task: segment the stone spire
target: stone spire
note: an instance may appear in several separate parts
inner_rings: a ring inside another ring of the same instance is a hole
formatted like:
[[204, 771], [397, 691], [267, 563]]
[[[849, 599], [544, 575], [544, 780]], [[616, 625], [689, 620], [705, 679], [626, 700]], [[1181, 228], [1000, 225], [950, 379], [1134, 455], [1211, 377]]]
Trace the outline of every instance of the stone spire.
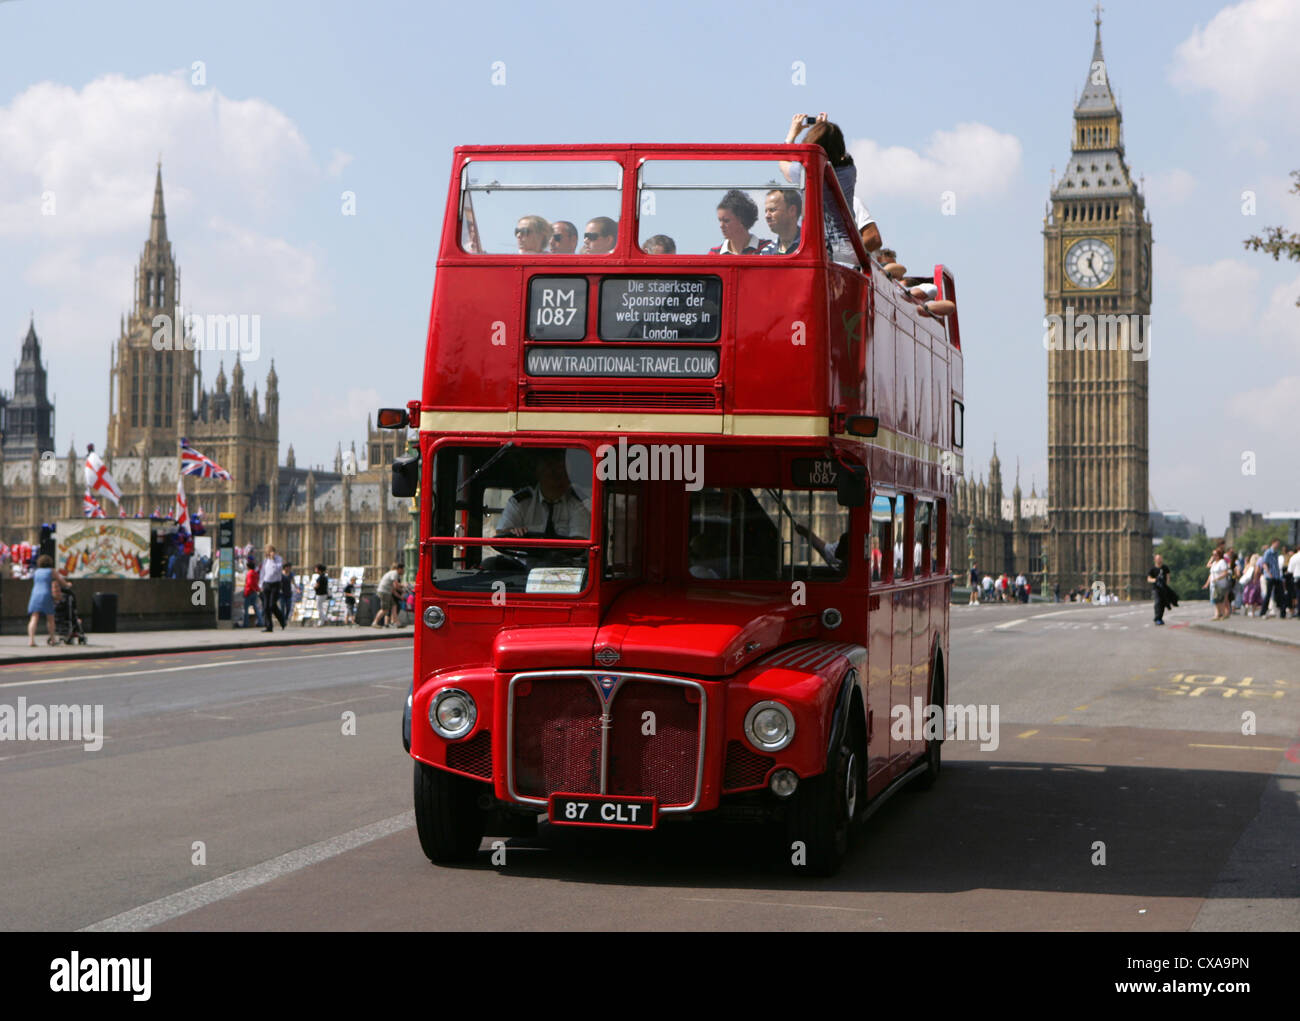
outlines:
[[149, 241], [160, 247], [167, 243], [166, 221], [161, 174], [161, 160], [158, 161], [152, 211]]

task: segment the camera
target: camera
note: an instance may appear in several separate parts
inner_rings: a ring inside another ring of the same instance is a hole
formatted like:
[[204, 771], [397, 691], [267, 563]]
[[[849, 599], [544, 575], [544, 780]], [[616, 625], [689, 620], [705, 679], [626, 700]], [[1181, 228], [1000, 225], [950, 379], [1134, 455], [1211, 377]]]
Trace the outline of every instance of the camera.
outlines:
[[812, 115], [806, 115], [803, 119], [803, 126], [806, 127], [812, 126], [816, 121], [816, 117]]

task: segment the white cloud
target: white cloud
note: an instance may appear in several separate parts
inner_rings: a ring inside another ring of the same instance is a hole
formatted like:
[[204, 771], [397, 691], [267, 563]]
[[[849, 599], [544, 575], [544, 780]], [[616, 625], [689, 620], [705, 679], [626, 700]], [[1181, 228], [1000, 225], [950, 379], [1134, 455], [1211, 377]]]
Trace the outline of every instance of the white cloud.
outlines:
[[190, 291], [189, 298], [209, 311], [228, 313], [256, 313], [307, 321], [315, 320], [334, 309], [332, 297], [320, 275], [320, 261], [315, 253], [295, 246], [281, 238], [266, 235], [213, 216], [206, 225], [211, 233], [204, 243], [194, 247], [188, 264], [189, 279], [202, 281], [201, 286]]
[[[168, 217], [202, 205], [229, 199], [262, 212], [301, 188], [301, 177], [319, 174], [299, 130], [288, 117], [261, 99], [231, 100], [213, 88], [195, 89], [180, 75], [152, 75], [137, 79], [108, 74], [78, 89], [48, 82], [31, 86], [0, 110], [0, 194], [13, 197], [0, 204], [0, 235], [86, 238], [130, 229], [136, 232], [148, 221], [152, 199], [152, 155], [163, 157]], [[53, 196], [55, 215], [41, 215], [43, 197]]]
[[997, 195], [1008, 190], [1020, 173], [1022, 146], [1017, 137], [999, 132], [985, 124], [963, 123], [948, 131], [935, 131], [922, 152], [899, 146], [884, 147], [870, 139], [854, 141], [849, 147], [862, 175], [859, 186], [869, 196], [902, 196], [931, 200], [937, 205], [943, 192], [954, 191], [959, 205], [964, 198]]
[[[1288, 413], [1288, 409], [1293, 409], [1300, 405], [1300, 375], [1282, 376], [1269, 384], [1233, 394], [1228, 401], [1229, 411], [1243, 421], [1261, 430], [1273, 433]], [[1292, 456], [1290, 463], [1295, 464]]]
[[1167, 171], [1156, 173], [1147, 177], [1144, 194], [1148, 202], [1154, 206], [1169, 206], [1183, 204], [1194, 192], [1197, 185], [1196, 178], [1189, 172], [1180, 168], [1174, 168]]
[[1247, 0], [1219, 11], [1206, 27], [1197, 29], [1177, 47], [1169, 75], [1172, 84], [1188, 92], [1208, 91], [1213, 94], [1222, 113], [1266, 115], [1273, 127], [1294, 129], [1296, 116], [1300, 114], [1300, 62], [1297, 58], [1297, 42], [1300, 38], [1300, 4], [1292, 0]]
[[1218, 332], [1235, 336], [1256, 317], [1255, 293], [1261, 273], [1253, 267], [1235, 259], [1221, 259], [1212, 264], [1187, 266], [1176, 265], [1156, 267], [1172, 277], [1179, 300], [1179, 311], [1202, 332]]
[[331, 154], [331, 158], [329, 163], [326, 168], [326, 175], [333, 177], [339, 177], [343, 171], [354, 159], [353, 155], [338, 149], [334, 149]]

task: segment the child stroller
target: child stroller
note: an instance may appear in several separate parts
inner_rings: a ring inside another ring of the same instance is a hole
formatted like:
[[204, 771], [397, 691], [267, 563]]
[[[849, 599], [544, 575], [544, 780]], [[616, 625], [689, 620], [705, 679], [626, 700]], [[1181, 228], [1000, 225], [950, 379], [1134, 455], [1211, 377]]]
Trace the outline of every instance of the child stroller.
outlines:
[[76, 596], [72, 589], [64, 583], [62, 587], [62, 597], [55, 605], [55, 616], [54, 614], [56, 641], [70, 645], [76, 642], [85, 645], [87, 641], [81, 619], [77, 613]]

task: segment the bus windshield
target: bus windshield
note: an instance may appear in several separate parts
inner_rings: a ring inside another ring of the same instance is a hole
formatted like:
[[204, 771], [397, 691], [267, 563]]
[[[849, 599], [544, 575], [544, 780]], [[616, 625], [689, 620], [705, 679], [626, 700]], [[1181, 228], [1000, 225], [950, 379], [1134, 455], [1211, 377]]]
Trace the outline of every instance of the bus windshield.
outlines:
[[651, 160], [644, 161], [638, 173], [638, 244], [642, 251], [650, 255], [754, 254], [773, 255], [793, 253], [799, 249], [804, 196], [802, 165], [771, 160]]
[[[466, 591], [500, 591], [577, 594], [585, 589], [591, 528], [592, 458], [590, 452], [580, 447], [521, 447], [509, 442], [501, 446], [461, 446], [440, 448], [434, 459], [433, 582], [439, 589]], [[453, 538], [498, 541], [462, 544], [435, 541]], [[537, 544], [537, 540], [576, 539], [571, 545]]]
[[541, 255], [564, 254], [605, 255], [613, 251], [617, 240], [622, 186], [622, 165], [610, 160], [521, 160], [513, 161], [472, 161], [464, 165], [461, 182], [461, 248], [468, 254], [498, 255], [505, 254]]

